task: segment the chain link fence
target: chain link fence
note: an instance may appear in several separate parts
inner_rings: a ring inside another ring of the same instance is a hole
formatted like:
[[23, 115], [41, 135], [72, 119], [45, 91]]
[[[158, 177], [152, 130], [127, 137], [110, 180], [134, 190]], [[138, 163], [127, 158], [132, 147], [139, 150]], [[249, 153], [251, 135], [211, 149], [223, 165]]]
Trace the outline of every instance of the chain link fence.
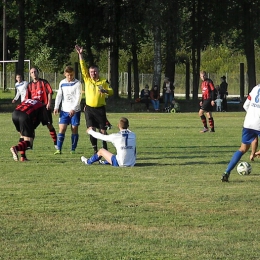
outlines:
[[[239, 73], [227, 73], [225, 74], [228, 85], [228, 91], [229, 95], [240, 95], [240, 77]], [[59, 73], [48, 73], [40, 72], [39, 76], [49, 81], [54, 91], [57, 91], [59, 86], [59, 82], [64, 79], [64, 75]], [[186, 78], [185, 74], [175, 74], [175, 95], [185, 95], [186, 83]], [[127, 95], [128, 91], [128, 72], [120, 72], [119, 75], [119, 95]], [[153, 74], [139, 74], [139, 82], [140, 90], [144, 88], [147, 83], [151, 89], [152, 85], [153, 79]], [[6, 72], [6, 89], [15, 89], [15, 72]], [[215, 86], [221, 84], [221, 80], [220, 78], [224, 75], [216, 74], [207, 74], [213, 81]], [[245, 94], [249, 93], [248, 92], [248, 78], [246, 73], [245, 76]], [[132, 74], [131, 85], [132, 94], [133, 94], [134, 88], [134, 80]], [[192, 73], [190, 76], [190, 94], [192, 94]], [[25, 81], [30, 81], [30, 77], [27, 72], [24, 76]], [[2, 81], [2, 72], [0, 72], [0, 85], [3, 90]], [[260, 74], [256, 75], [257, 80], [257, 84], [260, 83]], [[160, 88], [162, 88], [164, 77], [162, 74]], [[107, 78], [107, 74], [102, 74], [99, 76]], [[82, 81], [81, 75], [79, 73], [79, 80]]]

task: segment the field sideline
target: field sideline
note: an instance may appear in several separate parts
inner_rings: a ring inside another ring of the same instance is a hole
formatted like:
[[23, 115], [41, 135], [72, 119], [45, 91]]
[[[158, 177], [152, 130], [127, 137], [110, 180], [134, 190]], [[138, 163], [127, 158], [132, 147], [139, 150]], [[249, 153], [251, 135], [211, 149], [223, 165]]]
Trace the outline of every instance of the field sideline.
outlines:
[[[201, 134], [202, 125], [197, 113], [179, 113], [175, 114], [159, 113], [109, 113], [108, 117], [113, 126], [109, 133], [116, 131], [116, 125], [120, 116], [126, 116], [130, 122], [130, 129], [137, 134], [137, 165], [132, 168], [117, 168], [97, 164], [89, 166], [82, 165], [80, 155], [88, 156], [92, 154], [89, 139], [85, 132], [85, 121], [82, 113], [79, 144], [75, 155], [70, 155], [70, 129], [67, 130], [62, 155], [53, 155], [54, 148], [46, 127], [39, 126], [36, 131], [36, 137], [33, 150], [27, 152], [28, 162], [14, 162], [9, 150], [11, 146], [17, 143], [19, 137], [11, 121], [11, 113], [0, 113], [1, 130], [0, 163], [1, 167], [0, 180], [0, 197], [1, 201], [0, 216], [0, 259], [81, 259], [216, 259], [260, 259], [260, 212], [259, 208], [260, 158], [252, 163], [252, 173], [248, 176], [239, 176], [234, 169], [231, 175], [229, 183], [222, 183], [220, 180], [230, 158], [240, 145], [242, 125], [245, 113], [241, 112], [214, 113], [216, 133]], [[58, 117], [54, 117], [54, 125], [58, 131]], [[249, 161], [249, 152], [241, 159]], [[114, 151], [110, 143], [109, 150]]]

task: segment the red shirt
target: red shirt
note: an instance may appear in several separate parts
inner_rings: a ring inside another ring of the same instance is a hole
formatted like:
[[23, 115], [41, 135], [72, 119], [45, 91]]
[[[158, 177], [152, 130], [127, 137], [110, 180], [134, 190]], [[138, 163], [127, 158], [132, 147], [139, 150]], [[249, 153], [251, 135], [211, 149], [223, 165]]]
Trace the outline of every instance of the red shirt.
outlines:
[[51, 87], [48, 81], [44, 79], [38, 79], [38, 81], [36, 82], [32, 82], [34, 81], [29, 82], [27, 90], [25, 99], [29, 99], [38, 100], [42, 102], [43, 104], [47, 105], [48, 101], [48, 94], [52, 94], [53, 92]]
[[214, 99], [214, 92], [215, 88], [213, 83], [212, 80], [208, 79], [206, 79], [201, 83], [202, 99], [202, 100], [209, 99], [215, 100]]

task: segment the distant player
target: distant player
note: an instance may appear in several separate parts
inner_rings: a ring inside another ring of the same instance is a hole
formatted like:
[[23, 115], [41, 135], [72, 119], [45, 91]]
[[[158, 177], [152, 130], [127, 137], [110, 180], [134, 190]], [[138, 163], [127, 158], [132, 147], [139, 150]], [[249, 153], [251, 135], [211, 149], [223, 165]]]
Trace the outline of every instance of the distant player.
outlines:
[[214, 120], [212, 114], [213, 108], [215, 104], [214, 99], [215, 101], [215, 88], [213, 83], [211, 79], [207, 78], [207, 74], [204, 70], [200, 72], [200, 77], [202, 80], [201, 88], [202, 94], [202, 99], [200, 103], [200, 106], [199, 115], [201, 119], [203, 126], [203, 130], [199, 131], [202, 133], [208, 132], [209, 130], [207, 124], [207, 120], [204, 114], [206, 111], [206, 114], [208, 118], [210, 128], [210, 132], [215, 132], [214, 124]]
[[254, 157], [258, 156], [258, 152], [256, 153], [257, 146], [258, 142], [258, 137], [260, 134], [260, 84], [252, 89], [247, 98], [243, 106], [246, 112], [246, 115], [244, 121], [242, 132], [242, 140], [240, 148], [233, 155], [224, 173], [221, 178], [222, 182], [228, 182], [230, 174], [233, 169], [239, 161], [243, 155], [247, 152], [252, 144], [252, 149], [250, 157], [250, 161], [254, 159]]
[[19, 74], [17, 74], [16, 77], [16, 81], [15, 85], [16, 91], [16, 95], [12, 101], [12, 103], [15, 103], [19, 98], [19, 97], [21, 98], [21, 102], [23, 102], [25, 98], [28, 85], [28, 82], [23, 80], [22, 81], [22, 76]]
[[25, 152], [28, 149], [32, 148], [33, 144], [33, 141], [35, 137], [35, 130], [40, 123], [43, 125], [48, 125], [49, 121], [48, 115], [44, 105], [38, 100], [26, 99], [22, 103], [18, 105], [12, 114], [12, 119], [17, 131], [20, 133], [21, 137], [18, 144], [16, 146], [12, 146], [10, 149], [11, 152], [15, 161], [19, 161], [18, 152], [20, 152], [21, 156], [20, 161], [27, 161], [27, 158]]
[[[102, 164], [109, 164], [113, 166], [126, 167], [134, 166], [136, 162], [136, 135], [128, 129], [129, 125], [128, 118], [122, 117], [119, 121], [118, 127], [120, 131], [117, 133], [106, 135], [93, 131], [91, 127], [87, 129], [88, 134], [98, 139], [110, 142], [115, 146], [117, 155], [115, 155], [103, 148], [102, 148], [96, 153], [88, 159], [83, 156], [81, 157], [81, 161], [87, 165], [93, 164], [93, 163], [98, 161]], [[99, 161], [102, 156], [106, 160], [104, 161]]]

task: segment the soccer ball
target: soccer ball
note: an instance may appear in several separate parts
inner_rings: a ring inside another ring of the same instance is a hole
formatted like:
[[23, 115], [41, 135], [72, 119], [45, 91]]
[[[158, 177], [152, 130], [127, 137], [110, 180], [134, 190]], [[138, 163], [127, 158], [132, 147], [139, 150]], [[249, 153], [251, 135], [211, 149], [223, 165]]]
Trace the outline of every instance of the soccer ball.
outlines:
[[247, 162], [242, 162], [238, 163], [237, 167], [237, 171], [239, 175], [248, 175], [250, 174], [252, 169], [251, 165]]

